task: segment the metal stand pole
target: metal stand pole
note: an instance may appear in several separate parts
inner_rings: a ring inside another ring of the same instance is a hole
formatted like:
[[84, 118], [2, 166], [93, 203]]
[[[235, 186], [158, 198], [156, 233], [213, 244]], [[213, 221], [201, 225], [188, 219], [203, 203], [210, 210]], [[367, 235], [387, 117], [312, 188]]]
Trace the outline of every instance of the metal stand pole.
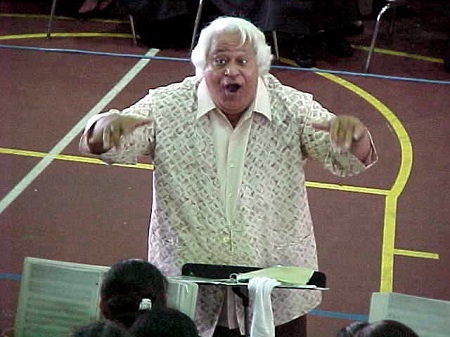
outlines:
[[[405, 3], [405, 1], [403, 0], [387, 0], [387, 4], [381, 9], [377, 17], [373, 35], [369, 49], [369, 52], [366, 61], [365, 65], [364, 70], [367, 74], [369, 68], [376, 41], [379, 30], [380, 23], [382, 15], [390, 8], [394, 8]], [[391, 23], [390, 28], [390, 32], [392, 35], [393, 23], [394, 17], [393, 16]]]
[[244, 325], [245, 329], [244, 334], [245, 332], [245, 337], [250, 337], [250, 330], [249, 321], [250, 323], [249, 314], [249, 309], [248, 311], [249, 305], [249, 298], [247, 294], [243, 292], [241, 288], [239, 287], [232, 287], [233, 292], [242, 299], [243, 306], [244, 308]]
[[277, 34], [275, 30], [272, 31], [272, 32], [274, 47], [276, 60], [279, 61], [280, 61], [279, 47], [278, 46]]
[[192, 51], [195, 45], [197, 34], [200, 22], [202, 11], [203, 4], [203, 0], [199, 0], [199, 4], [198, 8], [194, 25], [193, 33], [191, 43], [190, 51]]
[[137, 45], [137, 40], [135, 28], [134, 19], [132, 15], [130, 14], [127, 16], [129, 17], [130, 25], [132, 33], [133, 41], [134, 45]]
[[57, 0], [53, 0], [52, 2], [51, 9], [50, 17], [49, 19], [47, 31], [47, 38], [51, 38], [51, 33], [53, 18], [54, 16], [57, 3]]

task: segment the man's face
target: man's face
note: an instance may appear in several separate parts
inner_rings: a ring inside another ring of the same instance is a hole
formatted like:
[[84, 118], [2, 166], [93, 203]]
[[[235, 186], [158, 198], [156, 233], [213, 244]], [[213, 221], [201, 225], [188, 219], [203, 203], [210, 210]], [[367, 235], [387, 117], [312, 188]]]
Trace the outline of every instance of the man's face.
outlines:
[[210, 52], [207, 58], [207, 63], [204, 75], [206, 83], [213, 101], [218, 108], [226, 114], [239, 114], [244, 112], [250, 105], [255, 98], [258, 79], [258, 69], [255, 52], [251, 45], [247, 42], [241, 46], [240, 34], [236, 33], [220, 34], [213, 38]]

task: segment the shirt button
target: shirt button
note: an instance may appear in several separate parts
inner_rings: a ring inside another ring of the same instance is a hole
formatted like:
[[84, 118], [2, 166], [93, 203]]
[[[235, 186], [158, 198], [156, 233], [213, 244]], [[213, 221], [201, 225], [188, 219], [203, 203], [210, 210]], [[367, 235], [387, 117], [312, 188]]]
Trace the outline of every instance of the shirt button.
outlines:
[[232, 198], [232, 193], [228, 193], [228, 197], [231, 198]]
[[225, 243], [229, 243], [230, 242], [230, 238], [227, 236], [223, 238], [223, 242]]
[[233, 164], [232, 162], [230, 165], [230, 168], [234, 168], [235, 166], [234, 162]]

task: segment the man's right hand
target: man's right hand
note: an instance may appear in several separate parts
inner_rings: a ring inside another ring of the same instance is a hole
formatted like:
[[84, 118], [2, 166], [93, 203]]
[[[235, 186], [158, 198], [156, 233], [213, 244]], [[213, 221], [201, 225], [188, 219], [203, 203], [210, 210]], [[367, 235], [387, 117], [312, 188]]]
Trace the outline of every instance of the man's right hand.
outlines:
[[101, 154], [108, 151], [113, 147], [120, 148], [120, 138], [133, 132], [136, 128], [147, 125], [151, 125], [153, 123], [153, 119], [147, 118], [141, 118], [129, 116], [124, 116], [115, 114], [111, 114], [99, 119], [91, 128], [88, 132], [87, 139], [87, 143], [92, 154]]

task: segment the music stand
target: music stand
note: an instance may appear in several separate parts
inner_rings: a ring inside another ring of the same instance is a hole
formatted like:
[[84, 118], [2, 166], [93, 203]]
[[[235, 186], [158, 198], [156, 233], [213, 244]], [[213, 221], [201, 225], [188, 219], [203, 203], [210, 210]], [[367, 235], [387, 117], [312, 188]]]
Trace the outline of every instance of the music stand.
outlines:
[[[223, 265], [205, 264], [188, 263], [182, 266], [182, 275], [180, 279], [196, 283], [200, 285], [219, 285], [231, 287], [233, 291], [242, 301], [244, 309], [244, 329], [245, 337], [250, 337], [249, 318], [249, 298], [247, 289], [248, 287], [248, 282], [236, 281], [236, 275], [263, 269], [258, 267]], [[283, 283], [275, 287], [277, 288], [299, 289], [306, 290], [327, 290], [326, 285], [326, 276], [323, 272], [314, 271], [314, 272], [307, 284], [291, 284]]]

